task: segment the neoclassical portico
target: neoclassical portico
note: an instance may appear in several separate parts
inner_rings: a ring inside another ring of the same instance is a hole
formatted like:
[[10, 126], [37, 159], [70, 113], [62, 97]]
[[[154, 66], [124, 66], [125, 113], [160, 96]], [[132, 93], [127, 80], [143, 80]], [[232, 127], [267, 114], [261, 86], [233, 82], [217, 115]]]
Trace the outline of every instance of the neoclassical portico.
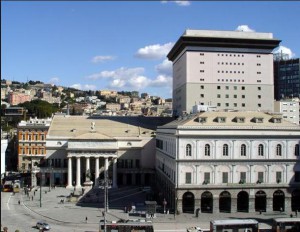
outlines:
[[[99, 177], [102, 172], [107, 172], [111, 164], [113, 168], [111, 179], [112, 177], [112, 187], [115, 188], [117, 187], [117, 153], [118, 149], [117, 140], [102, 134], [95, 131], [94, 125], [92, 125], [92, 130], [88, 133], [79, 136], [69, 140], [68, 145], [67, 151], [68, 165], [68, 179], [67, 188], [72, 188], [81, 189], [83, 186], [83, 182], [91, 181], [90, 180], [91, 175], [88, 176], [85, 174], [90, 173], [88, 174], [94, 173], [94, 177], [93, 181], [95, 186], [99, 186]], [[95, 167], [91, 167], [91, 163], [93, 163]], [[85, 173], [84, 179], [82, 174]], [[73, 175], [73, 171], [77, 172]]]
[[[82, 178], [82, 173], [86, 173], [91, 172], [90, 162], [93, 158], [95, 165], [94, 169], [95, 173], [94, 178], [92, 181], [95, 183], [95, 187], [99, 186], [99, 176], [101, 171], [107, 172], [109, 167], [109, 163], [111, 163], [113, 168], [112, 177], [112, 187], [115, 188], [117, 187], [117, 155], [113, 153], [109, 154], [101, 154], [95, 153], [94, 155], [82, 153], [80, 153], [80, 155], [73, 152], [68, 153], [68, 181], [67, 188], [77, 188], [81, 189], [83, 187], [81, 182]], [[73, 179], [73, 169], [74, 171], [72, 159], [76, 159], [76, 177], [74, 181]], [[102, 158], [104, 161], [104, 167], [99, 166], [100, 162], [99, 162]], [[81, 162], [85, 162], [85, 171], [82, 170], [82, 166], [83, 166]], [[84, 181], [88, 181], [89, 180], [87, 176], [85, 176]]]

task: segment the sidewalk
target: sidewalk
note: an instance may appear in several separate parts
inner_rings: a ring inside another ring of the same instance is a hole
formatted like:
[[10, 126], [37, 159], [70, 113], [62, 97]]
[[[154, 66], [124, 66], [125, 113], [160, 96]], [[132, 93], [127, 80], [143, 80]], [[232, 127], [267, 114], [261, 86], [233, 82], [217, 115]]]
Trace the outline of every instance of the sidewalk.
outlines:
[[[49, 187], [42, 187], [42, 198], [41, 203], [42, 207], [40, 207], [40, 190], [36, 191], [32, 190], [29, 194], [29, 197], [22, 192], [22, 202], [27, 208], [44, 217], [60, 222], [79, 224], [86, 223], [86, 216], [88, 219], [88, 224], [95, 224], [95, 229], [98, 228], [99, 221], [103, 219], [102, 213], [104, 208], [99, 208], [96, 203], [91, 204], [78, 206], [76, 203], [67, 202], [67, 196], [69, 196], [72, 190], [59, 187], [49, 191]], [[162, 214], [158, 213], [156, 218], [150, 219], [153, 223], [155, 231], [157, 231], [161, 229], [178, 230], [192, 226], [200, 226], [201, 228], [208, 229], [210, 225], [210, 221], [216, 219], [250, 218], [258, 220], [265, 227], [269, 227], [268, 224], [273, 217], [289, 217], [289, 214], [285, 213], [271, 213], [261, 213], [263, 214], [255, 213], [220, 213], [208, 214], [200, 213], [198, 218], [193, 214], [182, 214], [178, 215], [170, 214]], [[109, 209], [106, 218], [110, 221], [116, 221], [120, 219], [146, 219], [141, 217], [134, 217], [130, 216], [121, 209]], [[61, 203], [61, 199], [65, 199], [64, 203]]]

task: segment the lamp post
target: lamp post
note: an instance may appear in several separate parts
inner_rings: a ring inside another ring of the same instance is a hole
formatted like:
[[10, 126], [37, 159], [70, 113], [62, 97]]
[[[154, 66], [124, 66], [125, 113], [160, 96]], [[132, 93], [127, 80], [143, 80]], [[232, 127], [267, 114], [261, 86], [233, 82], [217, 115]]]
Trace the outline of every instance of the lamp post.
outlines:
[[40, 169], [40, 209], [42, 206], [42, 173]]
[[100, 188], [103, 188], [104, 190], [104, 211], [102, 212], [104, 219], [104, 232], [106, 232], [106, 214], [108, 211], [108, 189], [110, 186], [112, 182], [111, 180], [107, 178], [107, 170], [105, 170], [104, 173], [104, 178], [103, 180], [99, 180], [99, 184]]
[[52, 166], [52, 162], [53, 161], [49, 160], [49, 193], [51, 190], [51, 174], [53, 169]]

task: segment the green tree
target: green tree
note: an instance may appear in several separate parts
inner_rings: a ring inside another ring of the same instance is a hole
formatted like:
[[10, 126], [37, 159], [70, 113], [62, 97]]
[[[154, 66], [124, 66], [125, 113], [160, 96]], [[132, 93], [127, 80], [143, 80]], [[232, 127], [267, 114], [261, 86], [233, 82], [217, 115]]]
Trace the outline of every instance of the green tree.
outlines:
[[51, 117], [53, 113], [57, 112], [58, 111], [58, 107], [45, 101], [43, 101], [39, 99], [28, 102], [26, 102], [18, 105], [21, 107], [25, 107], [28, 111], [28, 114], [36, 117], [41, 118]]

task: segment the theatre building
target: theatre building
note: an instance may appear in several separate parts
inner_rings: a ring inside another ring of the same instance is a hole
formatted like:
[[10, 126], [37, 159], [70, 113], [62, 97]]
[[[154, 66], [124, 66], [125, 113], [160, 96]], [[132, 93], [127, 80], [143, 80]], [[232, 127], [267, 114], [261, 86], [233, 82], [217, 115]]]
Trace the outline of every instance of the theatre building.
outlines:
[[87, 181], [91, 180], [93, 186], [98, 185], [100, 179], [104, 178], [104, 170], [108, 170], [108, 177], [111, 181], [113, 187], [125, 185], [151, 185], [155, 171], [155, 130], [157, 126], [165, 124], [171, 121], [171, 118], [149, 117], [121, 117], [81, 116], [55, 115], [49, 128], [46, 140], [47, 153], [46, 158], [46, 164], [42, 171], [42, 184], [48, 184], [62, 185], [71, 188], [81, 189]]
[[299, 155], [300, 133], [300, 126], [283, 120], [281, 115], [258, 112], [245, 111], [235, 112], [215, 111], [217, 112], [205, 112], [194, 115], [183, 116], [165, 125], [158, 127], [156, 136], [156, 162], [157, 184], [161, 203], [166, 198], [167, 208], [176, 208], [178, 212], [193, 213], [240, 212], [263, 212], [282, 211], [290, 213], [291, 211], [300, 210], [300, 159]]

